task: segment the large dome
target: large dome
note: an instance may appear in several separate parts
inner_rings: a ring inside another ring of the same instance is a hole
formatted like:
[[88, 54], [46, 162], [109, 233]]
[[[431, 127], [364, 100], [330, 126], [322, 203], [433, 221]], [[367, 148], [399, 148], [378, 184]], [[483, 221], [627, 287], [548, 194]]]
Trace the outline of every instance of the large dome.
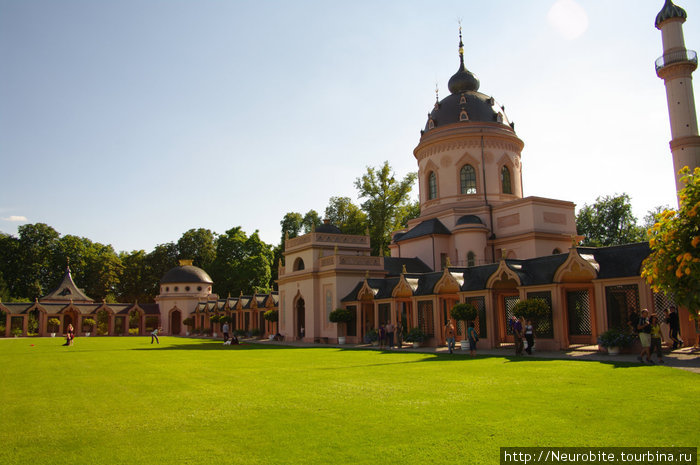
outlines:
[[171, 269], [166, 273], [161, 280], [161, 284], [176, 283], [196, 283], [213, 284], [211, 277], [202, 269], [198, 267], [190, 265], [182, 265]]
[[448, 88], [451, 94], [442, 100], [436, 102], [432, 110], [428, 115], [428, 120], [423, 132], [450, 124], [460, 123], [484, 122], [501, 124], [513, 130], [513, 125], [508, 121], [504, 107], [500, 105], [491, 97], [482, 93], [478, 92], [480, 84], [476, 76], [464, 66], [463, 47], [460, 27], [459, 57], [460, 61], [458, 71], [449, 79]]
[[441, 101], [436, 103], [432, 111], [428, 116], [428, 120], [425, 127], [425, 131], [450, 124], [457, 123], [483, 122], [500, 123], [512, 128], [503, 108], [491, 97], [476, 91], [469, 91], [456, 94], [452, 94], [445, 98]]

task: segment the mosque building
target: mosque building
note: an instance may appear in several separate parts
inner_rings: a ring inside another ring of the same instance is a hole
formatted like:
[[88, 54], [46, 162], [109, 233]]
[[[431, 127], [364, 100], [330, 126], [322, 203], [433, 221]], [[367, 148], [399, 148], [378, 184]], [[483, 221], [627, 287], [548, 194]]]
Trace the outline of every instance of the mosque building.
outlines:
[[[643, 260], [651, 253], [647, 242], [600, 248], [578, 247], [581, 237], [576, 235], [575, 205], [568, 201], [523, 195], [521, 152], [524, 146], [503, 108], [491, 95], [482, 92], [477, 76], [466, 68], [460, 31], [459, 68], [447, 83], [450, 94], [433, 105], [413, 154], [417, 160], [420, 216], [392, 236], [389, 257], [371, 255], [369, 235], [347, 235], [327, 222], [305, 235], [285, 240], [284, 262], [279, 265], [278, 293], [221, 298], [212, 292], [212, 280], [205, 271], [186, 262], [164, 274], [155, 304], [119, 304], [95, 303], [73, 284], [69, 269], [56, 290], [33, 303], [0, 304], [7, 317], [6, 337], [14, 327], [26, 334], [30, 314], [39, 321], [39, 335], [50, 333], [48, 321], [56, 317], [63, 328], [70, 322], [85, 334], [85, 319], [95, 319], [102, 335], [139, 334], [160, 326], [165, 334], [186, 336], [193, 332], [212, 335], [221, 329], [211, 316], [227, 316], [233, 329], [266, 336], [278, 333], [288, 341], [361, 343], [380, 324], [400, 324], [404, 329], [419, 328], [426, 336], [426, 345], [437, 346], [445, 343], [444, 325], [451, 320], [449, 311], [456, 303], [467, 302], [478, 308], [475, 326], [485, 348], [513, 342], [508, 323], [515, 305], [523, 299], [544, 299], [550, 312], [535, 325], [540, 350], [559, 350], [578, 344], [595, 344], [598, 335], [610, 328], [626, 328], [629, 314], [644, 307], [660, 315], [673, 303], [672, 297], [653, 292], [640, 274]], [[682, 28], [687, 12], [667, 0], [654, 23], [663, 35], [663, 56], [656, 61], [656, 71], [666, 88], [672, 137], [670, 145], [676, 173], [681, 166], [700, 167], [700, 146], [691, 75], [698, 65], [696, 52], [685, 49]], [[338, 306], [352, 311], [353, 319], [345, 326], [330, 322], [329, 315]], [[693, 333], [686, 309], [681, 309], [682, 334]], [[278, 322], [265, 320], [264, 313], [277, 309]], [[455, 324], [463, 339], [465, 329]]]

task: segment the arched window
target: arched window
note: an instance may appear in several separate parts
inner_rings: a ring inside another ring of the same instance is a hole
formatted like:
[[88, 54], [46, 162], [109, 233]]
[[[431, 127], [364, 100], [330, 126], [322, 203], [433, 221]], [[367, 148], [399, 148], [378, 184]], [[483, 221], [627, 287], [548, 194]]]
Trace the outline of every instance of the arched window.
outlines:
[[467, 266], [469, 267], [473, 267], [475, 264], [475, 259], [476, 257], [474, 252], [473, 251], [469, 251], [467, 255]]
[[437, 198], [437, 184], [435, 172], [431, 172], [429, 175], [428, 180], [428, 199], [431, 200]]
[[463, 109], [460, 113], [460, 117], [459, 120], [462, 121], [468, 121], [469, 119], [467, 112], [464, 110]]
[[294, 262], [293, 267], [293, 271], [297, 271], [304, 270], [304, 263], [302, 259], [301, 258], [297, 258]]
[[501, 172], [502, 192], [505, 194], [512, 194], [511, 175], [509, 169], [505, 166], [503, 166]]
[[476, 177], [475, 170], [472, 166], [467, 164], [462, 167], [460, 171], [460, 175], [461, 191], [462, 194], [476, 194]]

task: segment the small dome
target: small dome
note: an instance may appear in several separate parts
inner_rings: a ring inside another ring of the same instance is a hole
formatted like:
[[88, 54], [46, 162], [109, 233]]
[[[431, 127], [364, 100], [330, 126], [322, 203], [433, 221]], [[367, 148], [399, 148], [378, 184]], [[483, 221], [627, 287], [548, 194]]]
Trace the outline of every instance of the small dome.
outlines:
[[452, 76], [448, 82], [448, 89], [453, 94], [470, 91], [476, 92], [479, 89], [480, 83], [474, 74], [467, 70], [461, 58], [460, 63], [460, 67], [456, 73]]
[[475, 215], [464, 215], [457, 220], [456, 225], [471, 224], [483, 224], [483, 223], [479, 217]]
[[339, 234], [343, 234], [343, 232], [337, 227], [331, 224], [328, 220], [324, 220], [324, 223], [320, 225], [315, 227], [315, 232], [320, 233]]
[[176, 283], [194, 283], [213, 284], [211, 277], [202, 269], [198, 267], [190, 265], [182, 265], [171, 269], [165, 273], [160, 282], [161, 284]]
[[678, 17], [684, 20], [687, 18], [687, 13], [682, 8], [675, 5], [673, 3], [671, 0], [666, 0], [666, 1], [660, 12], [656, 15], [655, 25], [657, 29], [660, 29], [660, 24], [669, 19]]

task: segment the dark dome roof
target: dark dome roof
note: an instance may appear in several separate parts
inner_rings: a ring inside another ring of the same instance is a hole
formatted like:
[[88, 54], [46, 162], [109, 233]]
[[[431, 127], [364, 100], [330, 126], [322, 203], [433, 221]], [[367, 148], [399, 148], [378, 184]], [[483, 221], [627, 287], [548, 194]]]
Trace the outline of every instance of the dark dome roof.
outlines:
[[[475, 122], [482, 122], [501, 123], [505, 125], [511, 125], [505, 113], [504, 107], [498, 105], [493, 98], [479, 92], [473, 91], [468, 91], [450, 95], [441, 101], [436, 103], [432, 111], [428, 116], [428, 121], [425, 127], [425, 131], [431, 130], [430, 123], [432, 120], [434, 128], [460, 122], [466, 123]], [[463, 116], [463, 110], [466, 114], [465, 120]]]
[[475, 215], [464, 215], [458, 219], [456, 225], [469, 224], [483, 224], [483, 223], [479, 217]]
[[315, 227], [315, 232], [320, 233], [341, 234], [343, 234], [341, 230], [337, 227], [329, 223], [325, 223]]
[[666, 1], [660, 12], [657, 15], [655, 21], [655, 26], [659, 29], [660, 24], [668, 19], [677, 17], [685, 19], [687, 18], [687, 13], [681, 8], [673, 4], [672, 0], [666, 0]]
[[186, 265], [184, 266], [180, 266], [173, 268], [167, 272], [165, 274], [161, 280], [161, 284], [174, 283], [199, 283], [212, 284], [213, 282], [210, 276], [202, 269], [198, 267], [190, 265]]
[[473, 73], [466, 69], [464, 62], [462, 37], [460, 28], [459, 54], [460, 62], [458, 70], [450, 79], [448, 83], [448, 89], [452, 93], [441, 101], [436, 101], [433, 110], [429, 113], [424, 132], [433, 128], [460, 122], [467, 124], [471, 122], [482, 122], [499, 123], [513, 127], [509, 122], [505, 114], [504, 107], [497, 105], [494, 99], [477, 91], [480, 85], [479, 81]]

